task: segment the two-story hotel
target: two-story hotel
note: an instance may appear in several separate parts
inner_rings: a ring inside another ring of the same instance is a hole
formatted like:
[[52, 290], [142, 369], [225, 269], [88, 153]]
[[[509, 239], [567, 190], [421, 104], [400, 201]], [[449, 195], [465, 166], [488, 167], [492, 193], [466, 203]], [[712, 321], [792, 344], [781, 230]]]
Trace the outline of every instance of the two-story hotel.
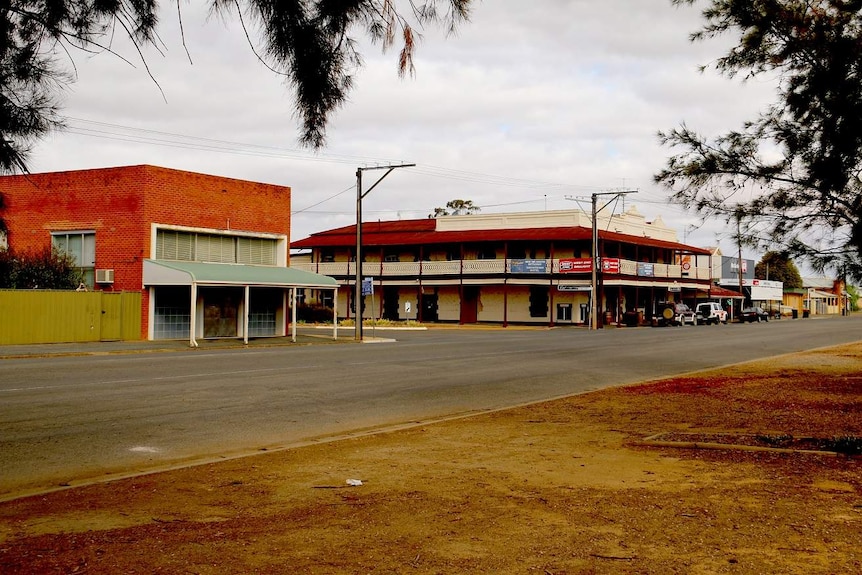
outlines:
[[[592, 277], [593, 229], [590, 215], [579, 210], [449, 216], [441, 218], [363, 223], [362, 230], [363, 278], [371, 278], [375, 294], [362, 297], [363, 318], [409, 319], [428, 322], [556, 324], [589, 322]], [[711, 297], [711, 251], [678, 243], [676, 233], [657, 218], [649, 223], [634, 207], [622, 214], [599, 213], [596, 223], [598, 238], [597, 306], [600, 322], [649, 321], [659, 301], [689, 301]], [[335, 278], [344, 289], [338, 290], [338, 302], [332, 301], [333, 291], [305, 290], [306, 302], [331, 306], [336, 303], [339, 317], [355, 317], [356, 229], [355, 225], [316, 233], [290, 246], [304, 251], [291, 257], [291, 266]]]

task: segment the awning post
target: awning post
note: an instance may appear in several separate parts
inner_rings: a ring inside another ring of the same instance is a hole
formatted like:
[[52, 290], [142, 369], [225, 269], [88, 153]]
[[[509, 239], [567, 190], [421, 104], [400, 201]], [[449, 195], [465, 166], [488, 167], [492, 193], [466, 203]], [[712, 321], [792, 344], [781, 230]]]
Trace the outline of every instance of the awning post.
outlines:
[[338, 331], [337, 316], [338, 290], [336, 287], [333, 291], [333, 339], [337, 341], [337, 329]]
[[244, 344], [248, 345], [249, 317], [250, 291], [250, 286], [245, 284], [244, 289], [244, 299], [243, 322], [243, 338]]
[[198, 344], [195, 338], [196, 332], [196, 313], [197, 305], [196, 307], [197, 295], [197, 284], [193, 281], [191, 284], [190, 323], [190, 330], [189, 334], [190, 340], [190, 347], [198, 347]]
[[297, 338], [297, 288], [293, 287], [291, 291], [291, 341], [296, 344]]

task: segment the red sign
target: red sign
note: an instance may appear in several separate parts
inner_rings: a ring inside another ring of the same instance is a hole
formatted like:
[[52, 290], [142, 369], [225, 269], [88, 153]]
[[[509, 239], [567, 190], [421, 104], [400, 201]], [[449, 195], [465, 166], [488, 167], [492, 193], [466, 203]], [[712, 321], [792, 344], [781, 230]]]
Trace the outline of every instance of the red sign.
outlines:
[[620, 273], [620, 260], [617, 258], [601, 258], [601, 268], [603, 272], [607, 273], [616, 274]]
[[568, 258], [559, 260], [559, 273], [563, 274], [570, 273], [591, 273], [592, 259], [590, 258]]

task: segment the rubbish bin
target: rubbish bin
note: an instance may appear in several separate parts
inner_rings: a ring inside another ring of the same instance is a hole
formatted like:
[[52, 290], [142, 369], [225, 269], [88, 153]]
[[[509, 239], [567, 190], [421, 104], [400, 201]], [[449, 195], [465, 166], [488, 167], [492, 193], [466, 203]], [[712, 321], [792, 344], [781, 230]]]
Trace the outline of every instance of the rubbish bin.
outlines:
[[797, 319], [798, 317], [798, 310], [794, 308], [793, 310], [792, 308], [792, 319]]
[[803, 318], [808, 318], [810, 313], [808, 309], [803, 309]]
[[637, 327], [639, 324], [639, 311], [629, 311], [624, 314], [624, 322], [627, 327]]

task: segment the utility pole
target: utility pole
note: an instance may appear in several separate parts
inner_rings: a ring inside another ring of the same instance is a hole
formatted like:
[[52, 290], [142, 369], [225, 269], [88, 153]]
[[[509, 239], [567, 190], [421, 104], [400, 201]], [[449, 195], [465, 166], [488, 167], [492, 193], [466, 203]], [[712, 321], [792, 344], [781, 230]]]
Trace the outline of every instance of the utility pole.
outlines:
[[738, 283], [739, 291], [743, 298], [740, 304], [740, 314], [745, 303], [745, 295], [743, 290], [742, 249], [742, 244], [740, 227], [741, 217], [742, 217], [741, 208], [737, 207], [736, 213], [738, 254]]
[[[598, 240], [597, 214], [606, 207], [618, 197], [622, 196], [624, 200], [626, 195], [637, 193], [636, 189], [627, 191], [600, 192], [591, 194], [591, 225], [592, 229], [591, 248], [591, 258], [592, 262], [591, 269], [590, 315], [590, 329], [594, 330], [598, 329], [597, 323], [598, 313], [598, 273], [599, 269]], [[598, 208], [598, 196], [614, 196], [600, 208]], [[565, 199], [577, 202], [579, 198], [566, 196]]]
[[[357, 192], [356, 209], [356, 219], [355, 288], [354, 297], [355, 319], [355, 340], [361, 342], [363, 338], [362, 289], [362, 199], [366, 196], [387, 176], [396, 168], [412, 167], [417, 164], [400, 164], [393, 165], [357, 168], [356, 175], [357, 180], [356, 185]], [[362, 192], [362, 174], [364, 170], [388, 170], [366, 191]]]
[[[598, 250], [598, 235], [597, 216], [598, 212], [606, 207], [613, 201], [621, 195], [624, 199], [627, 194], [636, 193], [638, 191], [615, 191], [613, 192], [604, 192], [594, 193], [591, 195], [592, 205], [592, 255], [591, 292], [590, 329], [594, 330], [598, 329], [599, 298], [598, 295], [598, 274], [600, 264]], [[613, 196], [600, 208], [597, 207], [597, 201], [599, 196]]]

